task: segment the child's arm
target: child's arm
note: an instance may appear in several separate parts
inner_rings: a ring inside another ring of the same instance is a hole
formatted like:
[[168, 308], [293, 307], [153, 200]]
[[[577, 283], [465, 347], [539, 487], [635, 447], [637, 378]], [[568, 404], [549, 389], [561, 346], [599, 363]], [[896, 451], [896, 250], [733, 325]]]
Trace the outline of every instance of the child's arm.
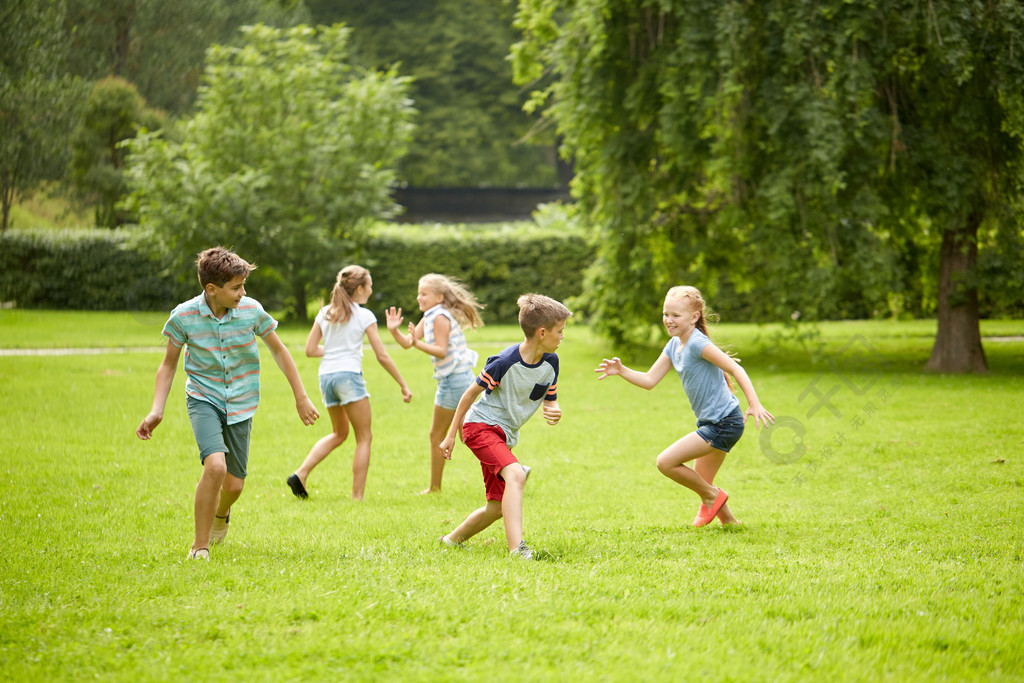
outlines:
[[320, 343], [322, 338], [322, 331], [318, 323], [314, 322], [310, 332], [307, 338], [305, 349], [305, 353], [307, 357], [323, 357], [324, 351]]
[[470, 408], [479, 396], [484, 392], [484, 388], [474, 381], [466, 390], [460, 400], [447, 435], [441, 443], [439, 447], [445, 458], [450, 460], [455, 441], [456, 434], [461, 432], [462, 426], [466, 416]]
[[556, 425], [560, 420], [562, 415], [561, 410], [557, 401], [550, 401], [544, 400], [542, 408], [543, 412], [543, 416], [549, 425]]
[[663, 352], [647, 372], [640, 372], [629, 368], [623, 365], [617, 356], [610, 359], [603, 359], [599, 366], [594, 372], [603, 373], [597, 378], [600, 380], [613, 375], [618, 375], [627, 381], [639, 387], [649, 390], [658, 384], [666, 375], [672, 366], [671, 359]]
[[402, 393], [404, 402], [410, 402], [412, 395], [410, 390], [394, 362], [385, 349], [380, 339], [376, 324], [371, 324], [366, 328], [365, 332], [379, 364], [391, 375], [400, 386]]
[[[297, 369], [291, 356], [287, 349], [274, 330], [263, 337], [264, 342], [270, 351], [276, 363], [287, 379], [295, 397], [296, 409], [300, 418], [305, 425], [313, 425], [320, 415], [307, 395]], [[319, 329], [315, 324], [315, 329]]]
[[410, 349], [414, 344], [413, 328], [410, 323], [410, 334], [406, 335], [399, 331], [399, 326], [403, 323], [402, 308], [391, 307], [385, 311], [386, 321], [386, 325], [397, 343], [404, 349]]
[[145, 440], [151, 439], [154, 428], [162, 421], [167, 399], [172, 386], [182, 347], [177, 346], [169, 339], [164, 358], [156, 373], [154, 397], [151, 411], [140, 424], [136, 431], [138, 438]]
[[701, 352], [703, 358], [733, 376], [737, 381], [747, 400], [748, 406], [745, 416], [744, 423], [750, 417], [754, 417], [756, 427], [760, 429], [762, 421], [765, 427], [774, 423], [774, 416], [761, 405], [751, 381], [744, 369], [731, 357], [713, 344], [707, 344]]
[[410, 332], [411, 346], [443, 360], [447, 355], [447, 350], [451, 326], [451, 324], [447, 317], [439, 315], [435, 318], [434, 325], [434, 331], [435, 343], [431, 344], [421, 341], [423, 337], [422, 322], [414, 330], [410, 324]]

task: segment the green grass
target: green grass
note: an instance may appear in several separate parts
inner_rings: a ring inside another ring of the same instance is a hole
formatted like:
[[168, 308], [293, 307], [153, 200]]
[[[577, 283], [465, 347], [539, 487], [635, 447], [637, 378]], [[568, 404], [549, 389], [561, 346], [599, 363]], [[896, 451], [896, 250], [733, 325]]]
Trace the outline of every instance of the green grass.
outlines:
[[[693, 419], [679, 383], [671, 377], [650, 393], [613, 379], [597, 382], [592, 370], [607, 351], [582, 325], [571, 325], [560, 353], [562, 423], [553, 428], [536, 419], [525, 427], [517, 456], [534, 467], [525, 498], [525, 534], [541, 557], [532, 565], [507, 559], [500, 524], [471, 540], [463, 550], [443, 551], [436, 541], [483, 501], [479, 469], [470, 451], [459, 445], [439, 496], [416, 496], [427, 483], [426, 434], [434, 385], [426, 357], [385, 341], [415, 393], [413, 404], [402, 404], [398, 388], [370, 357], [364, 365], [373, 400], [375, 438], [366, 502], [349, 501], [351, 444], [345, 444], [313, 472], [308, 502], [294, 499], [283, 482], [327, 426], [302, 427], [285, 382], [265, 353], [263, 402], [256, 417], [247, 489], [233, 510], [231, 534], [209, 563], [185, 563], [199, 465], [185, 411], [180, 368], [164, 422], [151, 442], [137, 441], [133, 431], [149, 408], [158, 351], [79, 356], [0, 356], [0, 475], [6, 492], [0, 502], [0, 678], [7, 680], [465, 680], [1020, 680], [1024, 675], [1023, 431], [1018, 410], [1024, 391], [1024, 340], [986, 343], [991, 372], [983, 377], [924, 374], [935, 324], [927, 323], [834, 323], [819, 325], [805, 345], [777, 342], [779, 328], [721, 324], [716, 338], [740, 355], [768, 409], [801, 423], [809, 453], [793, 464], [776, 464], [762, 454], [758, 432], [749, 430], [719, 475], [743, 529], [691, 529], [697, 499], [658, 473], [653, 460], [662, 447], [691, 430]], [[131, 315], [0, 311], [0, 347], [160, 347], [159, 323], [139, 324]], [[282, 329], [310, 392], [316, 392], [316, 361], [299, 355], [307, 329]], [[484, 357], [517, 337], [512, 327], [490, 327], [469, 338]], [[870, 371], [847, 376], [833, 363], [852, 350], [882, 352]], [[840, 418], [799, 398], [811, 385], [832, 394]], [[1021, 321], [984, 322], [986, 336], [1024, 335]], [[626, 362], [646, 367], [658, 351], [636, 350]]]

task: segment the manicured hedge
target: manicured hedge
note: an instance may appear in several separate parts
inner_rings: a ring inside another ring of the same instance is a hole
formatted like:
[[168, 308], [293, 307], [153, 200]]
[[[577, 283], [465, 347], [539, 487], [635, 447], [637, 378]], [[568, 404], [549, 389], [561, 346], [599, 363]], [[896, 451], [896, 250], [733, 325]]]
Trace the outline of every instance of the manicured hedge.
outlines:
[[138, 248], [145, 235], [138, 230], [91, 229], [87, 230], [58, 230], [9, 231], [0, 236], [0, 301], [11, 302], [22, 308], [39, 308], [85, 310], [165, 310], [189, 295], [167, 273], [168, 264]]
[[[415, 298], [419, 276], [434, 271], [461, 279], [486, 306], [481, 316], [489, 323], [515, 323], [517, 316], [516, 300], [520, 294], [534, 290], [564, 301], [582, 292], [583, 270], [591, 263], [593, 251], [581, 232], [561, 227], [539, 227], [527, 222], [496, 226], [386, 225], [373, 229], [360, 256], [338, 263], [339, 269], [353, 260], [369, 268], [374, 278], [374, 298], [367, 304], [383, 320], [384, 309], [392, 304], [403, 308], [409, 321], [420, 317]], [[10, 231], [0, 236], [0, 300], [25, 308], [96, 310], [169, 310], [176, 304], [195, 295], [194, 277], [182, 277], [181, 266], [148, 253], [146, 233], [137, 227], [117, 230]], [[252, 294], [267, 306], [275, 306], [287, 296], [285, 291], [274, 291], [274, 279], [261, 271], [259, 292]], [[333, 273], [325, 273], [324, 282], [333, 282]], [[329, 288], [318, 293], [329, 297]]]
[[369, 239], [362, 263], [370, 269], [374, 280], [374, 294], [369, 306], [380, 314], [386, 306], [397, 305], [407, 312], [406, 320], [418, 319], [416, 296], [418, 279], [423, 273], [436, 272], [461, 279], [486, 307], [481, 315], [487, 323], [515, 323], [518, 315], [517, 298], [525, 292], [539, 292], [564, 302], [582, 292], [583, 273], [593, 259], [593, 251], [582, 232], [555, 228], [539, 228], [529, 223], [516, 223], [498, 227], [394, 225], [378, 228]]

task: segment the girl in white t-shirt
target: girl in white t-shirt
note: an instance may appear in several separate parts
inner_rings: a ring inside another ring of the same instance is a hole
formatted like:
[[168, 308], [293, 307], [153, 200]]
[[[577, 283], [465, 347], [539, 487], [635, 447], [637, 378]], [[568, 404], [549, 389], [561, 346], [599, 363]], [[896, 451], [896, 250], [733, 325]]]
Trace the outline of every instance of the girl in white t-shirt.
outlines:
[[412, 394], [397, 367], [386, 351], [379, 337], [375, 315], [363, 307], [372, 292], [372, 279], [368, 270], [358, 265], [350, 265], [340, 271], [332, 292], [330, 304], [319, 311], [306, 342], [305, 352], [308, 357], [320, 357], [319, 379], [325, 405], [331, 418], [333, 432], [317, 441], [298, 470], [288, 477], [287, 482], [296, 497], [307, 498], [306, 482], [311, 471], [348, 437], [351, 423], [356, 443], [353, 464], [352, 499], [363, 499], [370, 457], [371, 435], [371, 411], [369, 397], [362, 374], [363, 336], [367, 338], [380, 364], [399, 384], [405, 402], [410, 402]]
[[416, 348], [431, 356], [438, 387], [435, 397], [432, 422], [429, 434], [431, 472], [429, 488], [421, 493], [440, 493], [444, 466], [446, 460], [439, 446], [447, 433], [462, 395], [474, 380], [474, 368], [479, 355], [468, 347], [462, 328], [472, 329], [484, 325], [478, 311], [483, 308], [472, 292], [457, 280], [434, 272], [421, 277], [418, 284], [417, 302], [424, 315], [418, 324], [409, 322], [407, 335], [399, 330], [403, 321], [401, 308], [390, 307], [386, 312], [386, 324], [398, 344], [404, 348]]

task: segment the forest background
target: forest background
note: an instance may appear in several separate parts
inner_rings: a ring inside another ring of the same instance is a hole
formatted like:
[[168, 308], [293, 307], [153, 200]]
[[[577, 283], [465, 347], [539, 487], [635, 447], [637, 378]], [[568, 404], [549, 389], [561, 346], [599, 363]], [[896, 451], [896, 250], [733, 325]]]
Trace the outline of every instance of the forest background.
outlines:
[[[67, 0], [6, 4], [4, 11], [2, 183], [5, 229], [13, 202], [45, 187], [62, 191], [78, 208], [93, 209], [95, 225], [130, 225], [139, 218], [124, 201], [130, 147], [120, 144], [141, 129], [162, 129], [168, 139], [185, 135], [210, 87], [212, 45], [241, 46], [252, 36], [237, 29], [257, 21], [273, 27], [346, 23], [346, 58], [356, 70], [404, 78], [415, 124], [383, 182], [433, 186], [558, 185], [573, 161], [572, 188], [577, 204], [565, 220], [588, 237], [596, 256], [573, 304], [616, 344], [648, 343], [657, 321], [653, 293], [678, 280], [698, 283], [728, 320], [795, 320], [939, 317], [932, 369], [982, 372], [986, 366], [977, 322], [980, 317], [1021, 317], [1024, 246], [1019, 207], [1024, 112], [1019, 47], [1024, 17], [1018, 3], [965, 1], [939, 7], [909, 0], [853, 6], [840, 2], [749, 7], [728, 3], [509, 2], [277, 2], [254, 0], [226, 3]], [[325, 227], [353, 259], [363, 255], [373, 230], [352, 218]], [[127, 110], [126, 132], [96, 136]], [[390, 217], [395, 207], [366, 205], [363, 218]], [[290, 303], [301, 318], [307, 292], [292, 289]], [[251, 230], [294, 231], [285, 221]], [[182, 229], [164, 220], [165, 235]], [[239, 230], [240, 218], [223, 224]]]

